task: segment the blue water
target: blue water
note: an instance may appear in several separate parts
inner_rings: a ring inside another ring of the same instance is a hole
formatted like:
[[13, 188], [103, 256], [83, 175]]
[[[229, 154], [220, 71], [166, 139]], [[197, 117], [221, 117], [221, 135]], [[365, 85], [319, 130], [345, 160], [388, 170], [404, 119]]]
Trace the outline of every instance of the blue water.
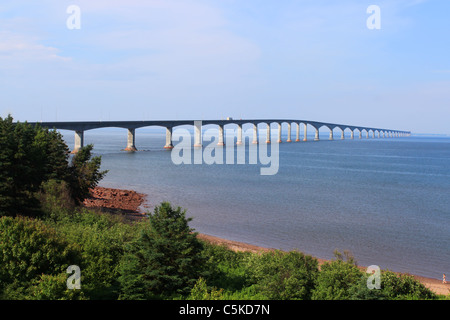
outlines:
[[[320, 142], [281, 143], [279, 153], [280, 161], [278, 174], [271, 176], [260, 176], [260, 165], [175, 165], [171, 160], [171, 152], [163, 149], [165, 138], [164, 131], [137, 130], [136, 143], [139, 152], [129, 153], [121, 151], [126, 145], [126, 130], [101, 129], [85, 132], [85, 143], [93, 143], [95, 154], [102, 156], [102, 168], [110, 170], [100, 185], [108, 187], [131, 188], [148, 195], [147, 201], [151, 209], [164, 200], [187, 209], [187, 215], [194, 218], [190, 225], [198, 232], [266, 247], [288, 250], [296, 249], [320, 258], [332, 259], [334, 249], [351, 251], [360, 265], [377, 265], [385, 269], [442, 279], [442, 273], [450, 273], [450, 138], [411, 137], [407, 138], [338, 140], [328, 142], [325, 134]], [[66, 133], [68, 146], [73, 147], [73, 133]]]

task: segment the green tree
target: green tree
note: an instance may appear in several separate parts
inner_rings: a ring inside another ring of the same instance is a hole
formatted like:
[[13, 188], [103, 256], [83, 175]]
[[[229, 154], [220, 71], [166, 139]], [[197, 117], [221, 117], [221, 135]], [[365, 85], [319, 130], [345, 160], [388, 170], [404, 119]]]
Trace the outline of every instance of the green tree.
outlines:
[[26, 123], [13, 124], [13, 120], [11, 115], [4, 119], [0, 118], [0, 215], [14, 215], [24, 211], [25, 214], [38, 206], [36, 201], [31, 194], [39, 188], [41, 176], [40, 169], [33, 160], [37, 159], [40, 151], [34, 144], [34, 140], [36, 129]]
[[36, 194], [45, 182], [51, 180], [69, 183], [71, 196], [77, 203], [81, 203], [89, 194], [89, 190], [97, 185], [99, 181], [103, 178], [107, 171], [100, 171], [101, 157], [92, 157], [91, 152], [93, 147], [90, 145], [83, 148], [74, 156], [70, 165], [68, 148], [59, 132], [21, 122], [13, 123], [13, 118], [9, 116], [4, 119], [0, 118], [0, 216], [12, 216], [19, 215], [39, 214], [39, 202], [36, 198]]
[[121, 275], [119, 279], [122, 289], [121, 299], [148, 299], [154, 297], [168, 297], [180, 294], [188, 294], [200, 276], [204, 261], [201, 256], [202, 245], [188, 224], [192, 219], [185, 216], [185, 211], [179, 207], [174, 210], [169, 203], [165, 202], [154, 209], [154, 213], [149, 215], [149, 220], [145, 223], [139, 238], [127, 247], [120, 266]]
[[91, 144], [81, 148], [72, 158], [70, 169], [71, 176], [70, 183], [74, 200], [78, 203], [82, 203], [85, 198], [89, 196], [90, 192], [90, 189], [95, 187], [101, 179], [105, 176], [108, 170], [100, 171], [101, 163], [101, 156], [92, 157], [92, 153], [93, 145]]
[[248, 272], [258, 291], [271, 300], [296, 300], [300, 299], [305, 300], [311, 298], [311, 293], [313, 289], [318, 272], [318, 261], [314, 258], [295, 250], [287, 252], [277, 250], [275, 251], [251, 255], [248, 260]]

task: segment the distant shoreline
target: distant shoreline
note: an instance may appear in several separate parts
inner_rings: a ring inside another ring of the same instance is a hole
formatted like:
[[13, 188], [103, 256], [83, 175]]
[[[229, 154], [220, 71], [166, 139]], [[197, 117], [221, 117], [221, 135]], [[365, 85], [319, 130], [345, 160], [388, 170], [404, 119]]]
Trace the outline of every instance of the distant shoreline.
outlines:
[[[85, 200], [84, 205], [91, 208], [100, 208], [108, 212], [115, 213], [120, 212], [125, 213], [130, 220], [138, 220], [146, 217], [146, 213], [141, 210], [142, 207], [148, 207], [145, 203], [147, 195], [131, 190], [103, 187], [97, 187], [91, 190], [91, 197]], [[205, 241], [219, 245], [223, 245], [232, 250], [237, 251], [264, 252], [276, 250], [272, 248], [267, 248], [241, 242], [229, 240], [210, 235], [199, 233], [198, 238]], [[442, 280], [413, 275], [411, 275], [431, 290], [437, 294], [441, 294], [446, 295], [450, 294], [450, 281], [446, 284], [442, 283]], [[319, 265], [330, 260], [314, 258], [318, 260]]]

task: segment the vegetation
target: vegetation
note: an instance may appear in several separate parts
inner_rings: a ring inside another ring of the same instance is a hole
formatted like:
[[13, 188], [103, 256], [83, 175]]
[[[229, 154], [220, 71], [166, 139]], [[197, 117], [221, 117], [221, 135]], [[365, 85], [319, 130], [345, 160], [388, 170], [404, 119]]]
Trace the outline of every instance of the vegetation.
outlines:
[[[25, 124], [12, 124], [12, 117], [0, 120], [0, 299], [177, 299], [208, 300], [231, 299], [309, 300], [316, 299], [435, 299], [439, 298], [412, 277], [383, 270], [381, 277], [381, 289], [367, 289], [368, 274], [359, 268], [351, 255], [336, 253], [336, 259], [320, 266], [316, 259], [297, 251], [274, 251], [261, 253], [235, 252], [224, 247], [200, 241], [189, 223], [185, 210], [173, 207], [168, 203], [162, 203], [143, 221], [131, 222], [122, 216], [89, 210], [79, 205], [91, 188], [97, 184], [106, 172], [100, 170], [101, 158], [91, 156], [92, 146], [85, 147], [69, 161], [68, 149], [57, 132]], [[68, 289], [66, 283], [69, 276], [66, 271], [70, 265], [78, 265], [81, 271], [81, 289]]]

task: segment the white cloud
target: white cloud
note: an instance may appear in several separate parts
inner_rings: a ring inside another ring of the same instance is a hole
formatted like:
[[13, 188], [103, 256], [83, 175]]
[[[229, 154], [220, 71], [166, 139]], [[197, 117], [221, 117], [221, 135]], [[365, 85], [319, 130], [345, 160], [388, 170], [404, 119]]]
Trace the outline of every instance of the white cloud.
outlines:
[[10, 64], [22, 64], [33, 61], [69, 61], [70, 58], [59, 55], [59, 51], [57, 48], [46, 46], [40, 43], [34, 38], [29, 36], [8, 31], [0, 31], [0, 67], [6, 67]]

